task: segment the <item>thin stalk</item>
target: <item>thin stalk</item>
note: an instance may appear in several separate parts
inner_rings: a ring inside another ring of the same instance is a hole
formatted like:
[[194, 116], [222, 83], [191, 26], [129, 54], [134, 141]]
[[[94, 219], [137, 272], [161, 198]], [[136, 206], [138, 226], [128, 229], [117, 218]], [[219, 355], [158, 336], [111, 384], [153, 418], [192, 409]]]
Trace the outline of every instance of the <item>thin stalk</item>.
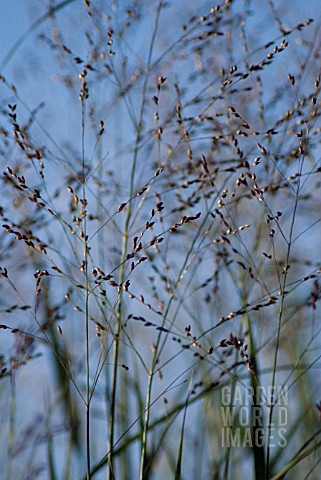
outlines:
[[85, 339], [86, 361], [86, 400], [85, 404], [86, 408], [86, 458], [87, 480], [91, 479], [90, 467], [91, 463], [90, 458], [90, 377], [90, 366], [89, 335], [89, 299], [90, 289], [88, 273], [88, 250], [87, 227], [86, 216], [87, 218], [86, 205], [86, 189], [85, 185], [86, 181], [85, 170], [85, 116], [86, 108], [85, 110], [86, 88], [85, 75], [83, 71], [82, 78], [82, 90], [81, 94], [82, 110], [82, 140], [81, 138], [82, 146], [82, 218], [83, 238], [84, 260], [85, 286]]
[[[142, 454], [141, 467], [140, 480], [144, 480], [144, 466], [146, 462], [146, 453], [147, 433], [149, 426], [149, 417], [151, 402], [152, 385], [155, 372], [155, 368], [160, 355], [166, 341], [165, 339], [162, 346], [160, 347], [161, 336], [161, 332], [160, 332], [157, 339], [155, 348], [155, 352], [153, 358], [149, 376], [146, 399], [145, 418], [145, 422], [142, 441]], [[165, 319], [166, 319], [178, 287], [183, 277], [183, 272], [187, 269], [191, 262], [190, 258], [197, 240], [199, 237], [208, 215], [206, 215], [202, 222], [194, 239], [187, 254], [179, 273], [176, 283], [171, 294], [171, 296], [163, 316], [162, 327], [165, 323]], [[214, 204], [214, 200], [210, 206], [213, 207]]]
[[[270, 447], [271, 429], [273, 414], [274, 406], [274, 388], [276, 380], [278, 353], [280, 343], [280, 339], [283, 316], [285, 297], [285, 291], [288, 275], [288, 268], [286, 268], [282, 288], [282, 295], [279, 312], [278, 321], [275, 350], [273, 364], [272, 380], [272, 384], [270, 402], [270, 409], [268, 423], [266, 465], [265, 478], [268, 480], [270, 476]], [[300, 185], [299, 181], [297, 188], [294, 207], [293, 212], [290, 229], [286, 260], [286, 266], [289, 266], [289, 262], [290, 258], [293, 235], [297, 209], [298, 208]], [[303, 157], [299, 171], [302, 171], [304, 157]]]
[[[119, 343], [121, 330], [122, 298], [122, 291], [120, 288], [118, 302], [116, 333], [115, 336], [113, 358], [113, 371], [110, 406], [109, 419], [109, 479], [114, 478], [114, 473], [113, 450], [115, 430], [115, 413], [116, 395], [118, 376]], [[135, 175], [142, 129], [143, 125], [143, 118], [146, 100], [146, 95], [149, 76], [152, 56], [154, 44], [158, 27], [159, 17], [163, 1], [161, 0], [158, 6], [153, 34], [148, 54], [148, 57], [142, 94], [142, 98], [136, 132], [136, 137], [130, 178], [129, 193], [129, 199], [133, 196], [135, 181]], [[125, 263], [132, 210], [130, 202], [127, 208], [126, 219], [122, 241], [121, 270], [120, 268], [119, 285], [121, 286], [125, 276]]]
[[181, 480], [182, 476], [181, 473], [182, 465], [183, 449], [184, 435], [187, 410], [190, 398], [192, 389], [192, 385], [193, 371], [191, 377], [190, 381], [188, 394], [186, 400], [183, 416], [183, 418], [181, 430], [180, 440], [177, 459], [175, 475], [175, 480]]
[[11, 395], [10, 418], [10, 427], [8, 447], [8, 457], [7, 476], [8, 480], [12, 477], [12, 452], [14, 444], [15, 430], [15, 423], [16, 403], [16, 399], [15, 378], [14, 373], [11, 373], [10, 377], [11, 385]]

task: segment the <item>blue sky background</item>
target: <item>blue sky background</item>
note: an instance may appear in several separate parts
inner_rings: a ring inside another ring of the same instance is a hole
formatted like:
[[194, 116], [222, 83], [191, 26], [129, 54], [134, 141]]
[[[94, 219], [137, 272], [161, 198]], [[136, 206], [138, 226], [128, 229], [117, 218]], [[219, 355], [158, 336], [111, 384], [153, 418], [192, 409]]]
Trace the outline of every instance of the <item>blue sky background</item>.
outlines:
[[[80, 106], [77, 96], [79, 85], [76, 66], [72, 67], [77, 88], [70, 91], [57, 80], [64, 72], [55, 61], [56, 52], [52, 52], [36, 37], [42, 32], [52, 32], [56, 25], [48, 20], [31, 33], [2, 69], [4, 59], [19, 37], [27, 31], [30, 25], [46, 11], [48, 2], [28, 0], [1, 0], [0, 11], [0, 72], [9, 82], [16, 85], [20, 96], [31, 110], [41, 106], [38, 116], [39, 125], [35, 127], [35, 136], [40, 144], [49, 141], [41, 126], [56, 140], [57, 145], [50, 144], [51, 161], [46, 167], [58, 186], [60, 181], [56, 160], [64, 155], [60, 151], [66, 152], [66, 164], [72, 156], [72, 147], [77, 159], [81, 137]], [[97, 113], [96, 118], [104, 119], [108, 136], [102, 148], [107, 171], [109, 160], [121, 178], [128, 181], [127, 165], [129, 157], [127, 153], [132, 148], [133, 134], [129, 126], [129, 120], [124, 107], [115, 106], [108, 98], [116, 88], [111, 81], [105, 91], [91, 84], [97, 99], [95, 106]], [[21, 424], [27, 426], [29, 421], [48, 400], [43, 390], [36, 403], [32, 393], [48, 381], [50, 365], [49, 355], [44, 362], [37, 360], [37, 376], [32, 375], [33, 367], [22, 376], [22, 382], [26, 395], [17, 399]], [[179, 27], [194, 11], [205, 12], [212, 6], [211, 2], [178, 2], [167, 12], [162, 13], [155, 58], [162, 53], [176, 36]], [[86, 17], [82, 1], [78, 0], [57, 13], [57, 23], [64, 34], [66, 43], [77, 55], [86, 57], [88, 46], [83, 35], [78, 35], [77, 22], [80, 26]], [[316, 31], [320, 25], [321, 13], [319, 0], [287, 0], [274, 2], [286, 24], [292, 26], [308, 18], [314, 18]], [[266, 19], [267, 1], [258, 0], [250, 2], [238, 2], [240, 9], [247, 5], [254, 13], [247, 18], [248, 31], [255, 25], [254, 35], [261, 45], [279, 34], [271, 15]], [[271, 75], [266, 76], [266, 100], [275, 94], [278, 76], [284, 78], [289, 73], [296, 74], [291, 65], [299, 66], [297, 48], [302, 42], [302, 35], [297, 31], [291, 38], [290, 53], [284, 57], [280, 56], [275, 62], [277, 66]], [[144, 28], [133, 30], [125, 46], [132, 62], [144, 65], [147, 55], [151, 32], [148, 19], [154, 17], [146, 1], [142, 13], [145, 17]], [[159, 75], [168, 76], [168, 83], [171, 87], [178, 78], [188, 78], [195, 65], [194, 58], [187, 58], [185, 63], [175, 71], [167, 71], [165, 64], [153, 72], [155, 79]], [[1, 122], [6, 124], [5, 113], [7, 104], [15, 101], [13, 96], [0, 82], [0, 107], [2, 118]], [[145, 163], [140, 167], [137, 184], [148, 177], [152, 161], [146, 147]], [[113, 10], [112, 5], [124, 9], [125, 2], [100, 2], [117, 21], [117, 9]], [[20, 119], [26, 119], [29, 114], [24, 104], [17, 104]], [[308, 235], [307, 244], [318, 253], [320, 249], [312, 235]], [[220, 86], [219, 81], [208, 89], [208, 95], [218, 94]], [[232, 52], [240, 65], [244, 59], [240, 43], [238, 52]], [[213, 57], [223, 55], [219, 41], [213, 48]], [[189, 91], [196, 94], [200, 88], [197, 81], [189, 86]], [[126, 189], [119, 191], [118, 203], [126, 198]], [[139, 89], [133, 91], [134, 106], [139, 100]], [[0, 168], [5, 169], [10, 159], [4, 158]], [[261, 51], [250, 57], [257, 60], [263, 57]], [[9, 351], [9, 343], [4, 342], [1, 347], [5, 352]], [[20, 285], [27, 296], [30, 285]], [[66, 448], [62, 439], [60, 455], [64, 455]], [[89, 152], [95, 139], [88, 137]], [[167, 102], [175, 104], [170, 96], [164, 93]], [[249, 37], [249, 42], [254, 52], [256, 46]], [[272, 117], [280, 113], [272, 110], [268, 114]], [[97, 438], [97, 449], [104, 450]], [[111, 239], [112, 246], [117, 247], [116, 240]], [[48, 383], [48, 397], [52, 394]], [[63, 205], [63, 199], [59, 199], [57, 203]], [[28, 420], [24, 415], [24, 411], [28, 411]], [[153, 126], [152, 114], [149, 120]], [[111, 206], [115, 199], [110, 199]], [[315, 65], [316, 72], [320, 66]], [[229, 59], [225, 62], [229, 67]]]

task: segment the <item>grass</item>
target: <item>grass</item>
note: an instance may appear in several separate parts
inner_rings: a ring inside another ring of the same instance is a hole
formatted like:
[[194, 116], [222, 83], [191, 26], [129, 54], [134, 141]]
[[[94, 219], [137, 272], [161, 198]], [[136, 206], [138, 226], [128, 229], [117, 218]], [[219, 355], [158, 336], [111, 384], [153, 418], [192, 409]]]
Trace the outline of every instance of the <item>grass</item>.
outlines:
[[6, 50], [0, 62], [2, 110], [0, 152], [2, 162], [1, 209], [3, 232], [0, 238], [1, 307], [0, 363], [1, 437], [1, 476], [8, 479], [125, 479], [192, 478], [272, 480], [320, 477], [320, 328], [318, 322], [321, 265], [318, 240], [320, 232], [320, 73], [319, 64], [320, 24], [310, 0], [311, 19], [290, 4], [224, 1], [220, 4], [175, 2], [76, 2], [71, 0], [51, 5], [50, 9], [35, 0], [29, 7], [29, 25]]

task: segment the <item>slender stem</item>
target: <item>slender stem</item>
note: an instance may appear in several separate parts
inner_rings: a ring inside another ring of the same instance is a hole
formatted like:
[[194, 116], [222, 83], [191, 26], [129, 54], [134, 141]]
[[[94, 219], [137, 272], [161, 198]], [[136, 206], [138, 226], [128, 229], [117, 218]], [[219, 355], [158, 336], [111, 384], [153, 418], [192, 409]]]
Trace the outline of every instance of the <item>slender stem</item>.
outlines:
[[[294, 230], [294, 227], [299, 200], [300, 182], [299, 180], [297, 188], [295, 201], [291, 223], [289, 237], [286, 260], [286, 269], [284, 273], [284, 278], [282, 288], [282, 295], [279, 312], [278, 321], [276, 341], [275, 351], [273, 365], [271, 392], [270, 403], [270, 409], [268, 423], [266, 466], [265, 478], [268, 480], [270, 476], [270, 443], [273, 414], [275, 398], [274, 397], [274, 389], [276, 381], [277, 366], [278, 354], [283, 315], [284, 309], [285, 295], [285, 291], [288, 275], [288, 269], [291, 251], [292, 242]], [[300, 167], [300, 173], [303, 167], [304, 157], [303, 158]]]
[[11, 373], [10, 377], [11, 385], [11, 395], [10, 418], [10, 429], [8, 447], [8, 457], [7, 476], [8, 480], [12, 477], [12, 453], [14, 444], [15, 430], [15, 421], [16, 403], [16, 399], [15, 378], [14, 373]]
[[86, 453], [87, 475], [87, 480], [90, 480], [91, 476], [90, 445], [90, 366], [89, 335], [89, 299], [90, 289], [88, 271], [88, 250], [87, 227], [87, 211], [86, 188], [85, 159], [85, 110], [86, 91], [85, 74], [82, 80], [83, 86], [81, 99], [82, 105], [82, 232], [83, 238], [84, 260], [85, 286], [85, 339], [86, 361], [86, 403], [85, 401], [86, 409]]
[[[122, 291], [120, 288], [118, 301], [117, 322], [114, 345], [113, 362], [113, 373], [111, 393], [109, 421], [109, 479], [114, 478], [113, 455], [114, 436], [115, 426], [115, 411], [118, 371], [119, 345], [121, 329], [122, 297]], [[153, 34], [149, 50], [144, 82], [142, 94], [142, 98], [138, 120], [136, 131], [136, 135], [130, 179], [129, 192], [129, 199], [133, 196], [135, 181], [135, 176], [139, 147], [143, 122], [143, 118], [146, 100], [146, 95], [149, 76], [153, 49], [157, 31], [160, 12], [163, 2], [161, 0], [158, 7]], [[123, 236], [122, 244], [121, 267], [119, 281], [120, 287], [123, 282], [125, 274], [125, 263], [132, 210], [129, 202], [127, 209], [125, 226]], [[145, 458], [143, 453], [142, 458]]]

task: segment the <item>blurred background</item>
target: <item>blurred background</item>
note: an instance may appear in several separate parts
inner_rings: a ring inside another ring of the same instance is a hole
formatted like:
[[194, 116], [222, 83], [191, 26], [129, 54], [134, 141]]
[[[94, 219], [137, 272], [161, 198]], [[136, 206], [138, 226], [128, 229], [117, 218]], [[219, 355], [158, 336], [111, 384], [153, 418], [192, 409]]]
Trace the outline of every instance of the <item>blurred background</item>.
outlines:
[[[274, 1], [176, 2], [132, 1], [2, 1], [0, 18], [1, 180], [0, 202], [3, 230], [0, 237], [1, 295], [0, 347], [1, 475], [8, 479], [86, 478], [88, 467], [88, 434], [86, 439], [86, 402], [90, 401], [90, 448], [92, 478], [190, 478], [237, 479], [246, 474], [250, 478], [319, 478], [320, 346], [319, 296], [320, 252], [320, 122], [319, 118], [320, 30], [319, 1]], [[270, 438], [271, 426], [278, 424], [277, 408], [269, 409], [275, 387], [286, 390], [286, 446]], [[223, 387], [227, 387], [236, 410], [232, 429], [237, 439], [235, 446], [223, 442]], [[253, 405], [255, 399], [264, 419], [264, 446], [245, 443], [247, 432], [255, 433]], [[249, 412], [244, 424], [237, 410]], [[261, 397], [249, 396], [258, 386]], [[276, 476], [286, 467], [287, 477]]]

